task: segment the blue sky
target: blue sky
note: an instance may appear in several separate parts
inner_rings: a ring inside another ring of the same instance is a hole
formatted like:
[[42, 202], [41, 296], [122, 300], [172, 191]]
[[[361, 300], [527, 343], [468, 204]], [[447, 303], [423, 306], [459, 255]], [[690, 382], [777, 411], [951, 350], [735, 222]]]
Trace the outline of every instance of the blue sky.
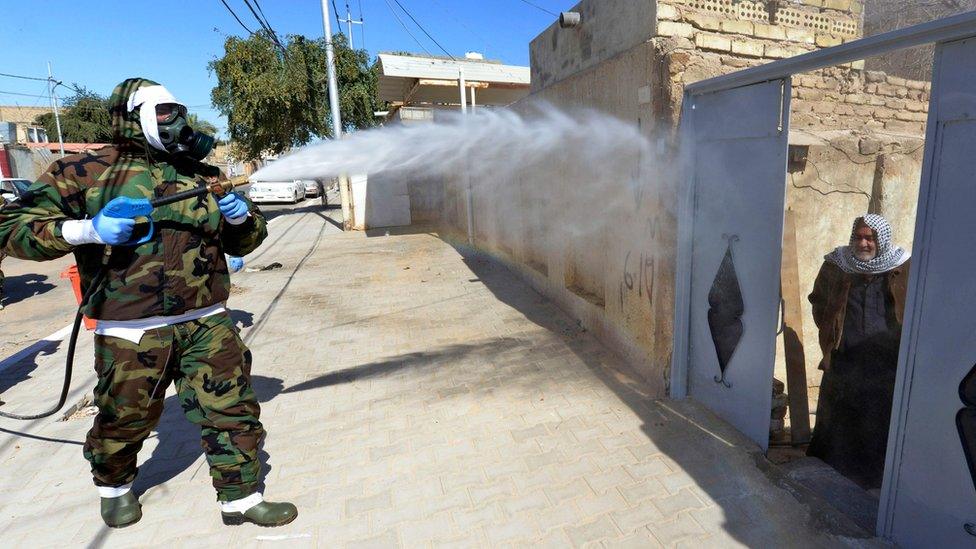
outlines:
[[[222, 54], [225, 36], [247, 34], [218, 0], [50, 0], [43, 2], [16, 0], [0, 0], [4, 21], [4, 32], [0, 34], [0, 51], [4, 52], [0, 73], [45, 77], [47, 61], [52, 63], [56, 79], [82, 85], [106, 96], [117, 82], [131, 76], [144, 76], [161, 82], [194, 111], [223, 129], [226, 124], [210, 106], [210, 91], [217, 81], [206, 69], [208, 62]], [[528, 65], [528, 42], [553, 22], [555, 17], [521, 0], [398, 0], [449, 53], [457, 56], [473, 50], [510, 64]], [[423, 51], [392, 15], [390, 5], [396, 8], [396, 0], [349, 0], [354, 19], [360, 16], [360, 4], [365, 22], [365, 45], [372, 56], [381, 51]], [[323, 35], [320, 0], [259, 0], [265, 16], [278, 34], [302, 34], [313, 38]], [[46, 92], [46, 83], [0, 77], [0, 104], [47, 105]], [[401, 20], [410, 28], [410, 32], [433, 54], [444, 53], [397, 8]], [[225, 0], [252, 31], [259, 25], [242, 0]], [[577, 0], [531, 0], [532, 4], [555, 13], [570, 8]], [[355, 45], [362, 48], [362, 35], [358, 27], [354, 29]], [[334, 0], [344, 18], [346, 0]]]

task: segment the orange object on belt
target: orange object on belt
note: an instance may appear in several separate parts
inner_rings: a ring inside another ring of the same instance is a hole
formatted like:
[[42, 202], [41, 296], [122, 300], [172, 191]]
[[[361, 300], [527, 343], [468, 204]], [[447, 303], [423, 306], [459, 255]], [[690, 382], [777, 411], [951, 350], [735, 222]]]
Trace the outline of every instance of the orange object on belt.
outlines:
[[[77, 302], [80, 304], [83, 294], [81, 287], [81, 282], [78, 270], [77, 265], [71, 265], [64, 271], [60, 273], [60, 277], [70, 279]], [[84, 318], [84, 323], [87, 330], [95, 330], [97, 321], [86, 316]]]

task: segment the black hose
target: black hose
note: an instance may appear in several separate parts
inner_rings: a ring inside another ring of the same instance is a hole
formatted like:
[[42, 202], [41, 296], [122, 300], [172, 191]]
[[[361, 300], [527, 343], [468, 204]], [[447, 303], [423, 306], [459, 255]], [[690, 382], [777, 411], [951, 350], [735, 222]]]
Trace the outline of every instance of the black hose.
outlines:
[[31, 420], [45, 418], [58, 412], [66, 401], [70, 387], [76, 343], [83, 317], [83, 309], [93, 295], [97, 292], [108, 272], [108, 265], [104, 263], [89, 286], [82, 299], [75, 316], [67, 350], [64, 379], [59, 399], [56, 405], [48, 411], [33, 415], [23, 415], [8, 413], [0, 411], [0, 417], [21, 420]]
[[159, 206], [165, 205], [181, 201], [190, 198], [207, 194], [209, 191], [208, 187], [204, 186], [200, 186], [200, 187], [176, 193], [172, 195], [154, 199], [150, 201], [151, 205], [155, 208]]

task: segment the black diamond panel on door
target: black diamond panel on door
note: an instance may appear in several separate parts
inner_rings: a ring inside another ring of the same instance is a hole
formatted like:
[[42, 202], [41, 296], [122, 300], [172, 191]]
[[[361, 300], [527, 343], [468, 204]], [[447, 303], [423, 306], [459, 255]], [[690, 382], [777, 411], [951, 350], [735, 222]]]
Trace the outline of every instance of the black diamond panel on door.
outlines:
[[[959, 410], [956, 417], [957, 427], [969, 469], [970, 477], [976, 487], [976, 366], [974, 366], [959, 384], [959, 395], [965, 407]], [[964, 527], [965, 531], [971, 535], [976, 536], [976, 524], [966, 523]]]
[[726, 380], [726, 370], [743, 334], [743, 325], [741, 319], [744, 312], [743, 298], [734, 263], [732, 243], [739, 238], [735, 235], [728, 237], [728, 245], [725, 255], [711, 286], [708, 296], [709, 309], [707, 318], [721, 373], [714, 378], [716, 383], [721, 383], [726, 387], [731, 387], [731, 383]]

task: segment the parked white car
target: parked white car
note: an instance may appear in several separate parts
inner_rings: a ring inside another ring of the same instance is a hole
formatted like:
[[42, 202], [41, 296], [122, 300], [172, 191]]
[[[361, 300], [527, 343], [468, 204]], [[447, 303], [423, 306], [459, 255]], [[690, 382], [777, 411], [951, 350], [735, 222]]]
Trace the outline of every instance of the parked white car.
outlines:
[[324, 189], [322, 183], [316, 180], [302, 180], [304, 187], [305, 197], [317, 197], [324, 193]]
[[278, 182], [269, 182], [263, 181], [252, 183], [248, 189], [248, 197], [253, 203], [284, 202], [297, 203], [303, 200], [305, 195], [305, 189], [304, 184], [300, 181]]

